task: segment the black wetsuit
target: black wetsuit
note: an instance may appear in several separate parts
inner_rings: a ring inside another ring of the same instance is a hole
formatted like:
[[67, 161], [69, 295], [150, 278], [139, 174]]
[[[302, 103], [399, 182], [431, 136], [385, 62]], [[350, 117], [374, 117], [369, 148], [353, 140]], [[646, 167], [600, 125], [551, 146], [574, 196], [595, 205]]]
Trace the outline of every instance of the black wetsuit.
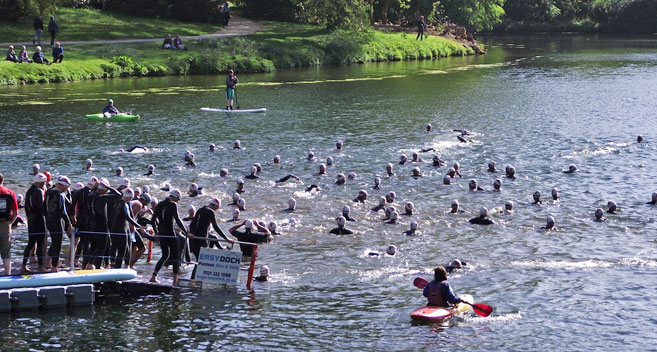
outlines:
[[90, 204], [91, 213], [88, 222], [88, 238], [90, 245], [89, 254], [84, 256], [83, 264], [84, 268], [89, 262], [97, 268], [101, 266], [104, 257], [108, 252], [108, 243], [110, 238], [109, 229], [110, 210], [113, 208], [115, 202], [121, 199], [122, 196], [120, 192], [110, 187], [107, 194], [102, 195], [97, 193], [97, 191], [91, 192], [88, 197]]
[[140, 226], [135, 219], [129, 203], [127, 203], [123, 200], [120, 200], [114, 205], [112, 213], [112, 218], [110, 223], [111, 241], [110, 258], [113, 263], [113, 268], [121, 268], [121, 264], [127, 253], [130, 252], [132, 242], [130, 238], [130, 224], [136, 227]]
[[149, 149], [145, 147], [140, 145], [135, 145], [126, 150], [126, 152], [132, 152], [136, 149], [141, 149], [145, 151], [146, 151]]
[[61, 249], [63, 236], [65, 232], [71, 225], [71, 223], [66, 208], [66, 196], [57, 189], [53, 187], [46, 192], [44, 203], [46, 225], [50, 234], [52, 240], [51, 245], [48, 250], [48, 256], [50, 256], [53, 269], [59, 264], [59, 257]]
[[45, 216], [43, 203], [44, 201], [44, 193], [42, 189], [34, 185], [32, 185], [28, 190], [25, 197], [25, 209], [27, 217], [29, 238], [28, 243], [24, 251], [23, 261], [23, 265], [26, 265], [32, 250], [36, 245], [36, 254], [39, 266], [43, 266], [43, 261], [44, 251], [43, 247], [44, 243], [46, 228]]
[[88, 223], [91, 212], [89, 198], [89, 196], [92, 191], [87, 185], [74, 194], [72, 198], [72, 204], [74, 209], [77, 209], [76, 220], [76, 227], [78, 230], [78, 234], [80, 238], [79, 242], [76, 248], [76, 258], [79, 258], [80, 254], [85, 255], [89, 254], [89, 234], [85, 233], [88, 231]]
[[330, 231], [331, 234], [340, 235], [346, 235], [353, 234], [353, 232], [343, 227], [344, 228], [337, 227], [339, 228], [335, 228]]
[[491, 225], [495, 223], [491, 220], [486, 218], [479, 217], [477, 217], [469, 220], [469, 222], [472, 224], [485, 225]]
[[[255, 232], [244, 232], [236, 230], [230, 233], [235, 237], [241, 242], [256, 243], [264, 243], [268, 242], [269, 235]], [[242, 252], [244, 257], [251, 257], [253, 254], [253, 245], [240, 244], [240, 248]]]
[[155, 206], [153, 217], [153, 226], [159, 238], [162, 254], [154, 269], [154, 274], [157, 274], [161, 268], [165, 263], [169, 263], [173, 265], [173, 273], [178, 275], [181, 262], [180, 256], [181, 252], [180, 242], [174, 230], [174, 221], [184, 233], [185, 226], [179, 218], [177, 204], [168, 198], [166, 198]]
[[[199, 238], [208, 238], [209, 227], [212, 225], [213, 229], [224, 239], [228, 240], [228, 238], [217, 223], [214, 211], [207, 206], [204, 206], [198, 210], [190, 226], [190, 231], [196, 238], [191, 241], [190, 246], [191, 251], [195, 256], [198, 261], [201, 247], [202, 248], [208, 247], [208, 241]], [[213, 242], [210, 246], [215, 245], [217, 248], [222, 249], [218, 242]]]
[[248, 179], [259, 179], [260, 177], [254, 174], [248, 174], [250, 175], [246, 175], [245, 178]]

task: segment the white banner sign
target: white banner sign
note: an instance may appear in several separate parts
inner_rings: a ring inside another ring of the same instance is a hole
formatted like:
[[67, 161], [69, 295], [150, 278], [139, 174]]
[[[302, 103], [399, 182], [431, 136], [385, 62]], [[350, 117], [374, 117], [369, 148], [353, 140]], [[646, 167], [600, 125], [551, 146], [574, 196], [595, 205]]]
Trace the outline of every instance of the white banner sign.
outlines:
[[201, 248], [196, 273], [196, 279], [206, 283], [232, 285], [237, 285], [237, 282], [242, 254], [242, 251], [233, 251], [205, 248]]

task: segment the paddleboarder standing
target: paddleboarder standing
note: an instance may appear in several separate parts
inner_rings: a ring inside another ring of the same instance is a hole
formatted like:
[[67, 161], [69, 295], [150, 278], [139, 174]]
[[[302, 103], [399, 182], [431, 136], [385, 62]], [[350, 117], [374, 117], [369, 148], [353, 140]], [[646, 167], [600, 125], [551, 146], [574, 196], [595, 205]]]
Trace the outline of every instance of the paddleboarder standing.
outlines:
[[234, 75], [234, 70], [230, 69], [227, 77], [226, 78], [226, 110], [233, 110], [233, 101], [235, 98], [235, 89], [238, 82], [238, 78]]

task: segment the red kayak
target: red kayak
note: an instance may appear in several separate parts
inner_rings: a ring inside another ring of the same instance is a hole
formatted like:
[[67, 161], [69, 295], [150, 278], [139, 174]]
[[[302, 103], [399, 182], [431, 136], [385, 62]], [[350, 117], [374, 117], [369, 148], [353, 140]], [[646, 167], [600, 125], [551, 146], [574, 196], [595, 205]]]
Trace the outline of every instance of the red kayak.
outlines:
[[[422, 307], [417, 309], [410, 314], [412, 320], [416, 321], [435, 322], [441, 322], [455, 315], [471, 310], [471, 305], [460, 303], [455, 306], [450, 308], [431, 306]], [[468, 302], [474, 302], [472, 295], [463, 295], [459, 297]]]

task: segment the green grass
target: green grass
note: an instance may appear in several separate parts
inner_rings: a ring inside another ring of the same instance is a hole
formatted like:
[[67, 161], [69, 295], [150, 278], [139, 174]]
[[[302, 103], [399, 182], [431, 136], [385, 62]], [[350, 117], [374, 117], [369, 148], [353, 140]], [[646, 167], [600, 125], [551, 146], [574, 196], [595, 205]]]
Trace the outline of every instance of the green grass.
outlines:
[[[48, 66], [32, 64], [16, 64], [8, 62], [0, 62], [0, 85], [30, 83], [63, 82], [77, 80], [117, 77], [204, 74], [215, 74], [227, 72], [231, 67], [240, 73], [270, 72], [281, 69], [328, 64], [358, 63], [372, 61], [389, 61], [431, 59], [449, 56], [460, 56], [473, 54], [472, 49], [452, 40], [439, 37], [430, 37], [422, 41], [416, 41], [415, 36], [402, 33], [384, 33], [372, 30], [356, 32], [352, 31], [329, 32], [319, 27], [286, 23], [267, 22], [264, 30], [249, 36], [184, 42], [190, 50], [176, 51], [160, 49], [161, 43], [144, 43], [101, 45], [77, 45], [65, 46], [65, 63]], [[50, 56], [47, 50], [46, 57]]]
[[[106, 40], [132, 38], [162, 38], [169, 33], [173, 35], [178, 34], [183, 36], [213, 33], [220, 29], [219, 25], [206, 23], [193, 23], [164, 19], [138, 17], [92, 9], [82, 9], [60, 8], [55, 16], [60, 29], [56, 39], [66, 41]], [[16, 23], [0, 22], [0, 42], [31, 42], [34, 32], [32, 24], [33, 19], [27, 19]], [[50, 37], [46, 30], [49, 19], [44, 16], [44, 30], [42, 43], [49, 42]]]

